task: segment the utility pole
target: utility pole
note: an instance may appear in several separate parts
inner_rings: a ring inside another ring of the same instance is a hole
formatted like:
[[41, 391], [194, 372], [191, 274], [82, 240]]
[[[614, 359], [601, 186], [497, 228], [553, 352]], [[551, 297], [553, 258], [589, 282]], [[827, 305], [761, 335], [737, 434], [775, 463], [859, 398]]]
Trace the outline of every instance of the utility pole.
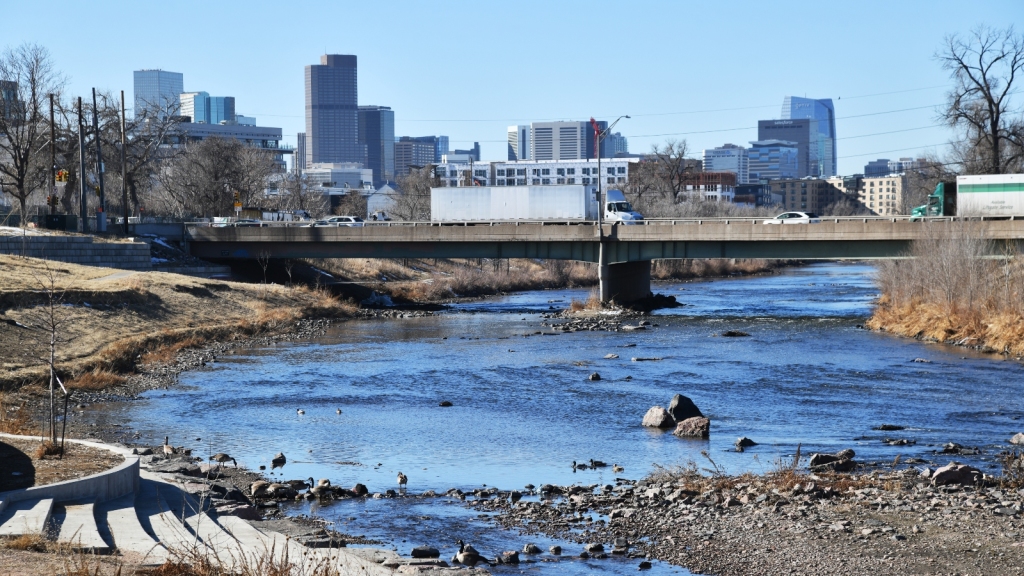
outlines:
[[123, 232], [126, 237], [129, 231], [128, 222], [129, 215], [127, 186], [126, 177], [126, 125], [125, 112], [124, 91], [120, 90], [121, 116], [121, 161], [122, 191], [123, 213]]
[[[54, 107], [54, 94], [49, 94], [50, 114], [50, 140], [51, 162], [51, 172], [50, 185], [53, 197], [56, 197], [57, 186], [56, 185], [56, 171], [55, 148], [55, 130]], [[50, 214], [55, 214], [55, 203], [51, 202], [50, 207]]]
[[97, 166], [97, 170], [99, 189], [99, 206], [97, 212], [97, 232], [106, 232], [107, 226], [105, 208], [105, 195], [103, 175], [104, 171], [101, 148], [101, 137], [98, 124], [98, 115], [96, 95], [96, 91], [94, 87], [92, 90], [93, 102], [93, 119], [94, 135], [96, 144]]
[[80, 200], [81, 208], [80, 213], [82, 221], [82, 232], [87, 234], [89, 230], [87, 216], [87, 197], [85, 189], [85, 157], [83, 125], [82, 98], [78, 97], [77, 101], [78, 123], [79, 155], [80, 159], [79, 174]]

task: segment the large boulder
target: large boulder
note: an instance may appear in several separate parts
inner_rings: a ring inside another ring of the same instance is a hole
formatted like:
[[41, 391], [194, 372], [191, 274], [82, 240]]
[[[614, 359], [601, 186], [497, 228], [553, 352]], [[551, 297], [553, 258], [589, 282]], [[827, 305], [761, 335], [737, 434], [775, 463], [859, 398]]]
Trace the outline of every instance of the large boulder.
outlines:
[[677, 422], [680, 422], [687, 419], [695, 417], [704, 417], [704, 415], [694, 403], [687, 397], [680, 394], [675, 394], [671, 401], [668, 411]]
[[809, 462], [809, 469], [817, 471], [826, 471], [845, 472], [853, 470], [856, 466], [856, 462], [853, 459], [856, 453], [851, 449], [846, 449], [833, 454], [829, 454], [815, 453], [811, 455]]
[[953, 484], [966, 485], [977, 485], [983, 481], [983, 473], [976, 468], [966, 465], [959, 464], [955, 462], [950, 462], [950, 464], [937, 469], [932, 475], [932, 484], [937, 486]]
[[661, 428], [671, 428], [676, 425], [675, 421], [668, 410], [660, 406], [654, 406], [647, 411], [642, 421], [642, 425], [646, 427]]
[[686, 419], [678, 423], [673, 433], [675, 436], [683, 438], [700, 438], [705, 439], [709, 438], [710, 432], [710, 420], [702, 416], [700, 417], [694, 417]]
[[1010, 439], [1010, 443], [1017, 445], [1024, 445], [1024, 433], [1017, 433]]

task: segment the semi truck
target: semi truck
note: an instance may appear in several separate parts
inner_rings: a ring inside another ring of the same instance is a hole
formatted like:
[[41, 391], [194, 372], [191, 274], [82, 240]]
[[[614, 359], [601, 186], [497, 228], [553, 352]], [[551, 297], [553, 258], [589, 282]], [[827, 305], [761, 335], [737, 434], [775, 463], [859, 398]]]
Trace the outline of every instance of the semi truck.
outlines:
[[[514, 221], [518, 220], [576, 222], [597, 221], [599, 207], [596, 188], [582, 185], [541, 185], [537, 186], [495, 186], [439, 187], [431, 189], [431, 221], [442, 223], [452, 223], [482, 221]], [[604, 221], [611, 223], [633, 224], [643, 222], [643, 216], [635, 211], [620, 190], [609, 190], [605, 192]]]
[[916, 207], [911, 211], [912, 220], [928, 217], [941, 216], [964, 216], [1015, 217], [1024, 216], [1024, 174], [1009, 174], [1007, 175], [984, 175], [958, 176], [956, 181], [946, 181], [938, 183], [934, 192], [928, 196], [928, 202], [924, 205]]

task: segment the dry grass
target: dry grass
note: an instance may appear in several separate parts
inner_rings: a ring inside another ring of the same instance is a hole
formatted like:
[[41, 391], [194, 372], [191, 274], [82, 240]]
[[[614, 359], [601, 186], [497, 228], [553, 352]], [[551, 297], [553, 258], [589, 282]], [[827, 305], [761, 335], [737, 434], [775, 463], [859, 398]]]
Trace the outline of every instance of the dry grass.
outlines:
[[2, 541], [5, 548], [14, 550], [42, 552], [47, 550], [47, 541], [41, 535], [35, 534], [25, 534], [12, 539]]
[[34, 452], [34, 457], [39, 460], [52, 456], [59, 456], [63, 454], [63, 450], [60, 445], [52, 442], [46, 441], [39, 445]]
[[86, 372], [74, 378], [67, 383], [70, 389], [95, 391], [122, 384], [126, 381], [125, 377], [110, 371], [97, 367], [90, 372]]
[[23, 435], [33, 433], [36, 429], [30, 418], [29, 411], [22, 405], [12, 405], [8, 400], [8, 394], [0, 391], [0, 432], [12, 434]]
[[962, 221], [941, 226], [931, 223], [922, 223], [923, 238], [914, 243], [907, 260], [886, 261], [879, 265], [876, 280], [883, 294], [867, 326], [904, 336], [958, 345], [970, 346], [1019, 357], [1024, 355], [1024, 264], [1011, 249], [1006, 249], [1001, 258], [984, 258], [991, 247], [977, 223]]
[[785, 261], [765, 260], [708, 259], [677, 259], [675, 260], [656, 260], [652, 262], [651, 278], [659, 280], [703, 278], [710, 278], [737, 275], [744, 275], [759, 274], [769, 272], [785, 264]]

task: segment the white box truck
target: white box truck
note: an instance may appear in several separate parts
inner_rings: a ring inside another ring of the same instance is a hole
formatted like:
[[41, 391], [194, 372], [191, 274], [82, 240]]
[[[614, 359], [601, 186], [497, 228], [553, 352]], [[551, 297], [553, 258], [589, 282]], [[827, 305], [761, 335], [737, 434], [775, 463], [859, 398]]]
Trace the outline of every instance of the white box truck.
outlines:
[[[531, 221], [556, 221], [573, 222], [596, 221], [599, 209], [595, 189], [581, 185], [542, 185], [538, 186], [498, 186], [440, 187], [431, 189], [431, 220], [439, 223], [510, 221], [522, 220]], [[632, 210], [621, 191], [611, 190], [607, 192], [605, 220], [611, 222], [631, 223], [644, 220], [641, 215]]]
[[933, 193], [928, 198], [928, 203], [913, 209], [912, 220], [930, 216], [975, 216], [998, 217], [1024, 216], [1024, 174], [1005, 174], [1003, 175], [980, 175], [958, 176], [955, 182], [940, 182]]

